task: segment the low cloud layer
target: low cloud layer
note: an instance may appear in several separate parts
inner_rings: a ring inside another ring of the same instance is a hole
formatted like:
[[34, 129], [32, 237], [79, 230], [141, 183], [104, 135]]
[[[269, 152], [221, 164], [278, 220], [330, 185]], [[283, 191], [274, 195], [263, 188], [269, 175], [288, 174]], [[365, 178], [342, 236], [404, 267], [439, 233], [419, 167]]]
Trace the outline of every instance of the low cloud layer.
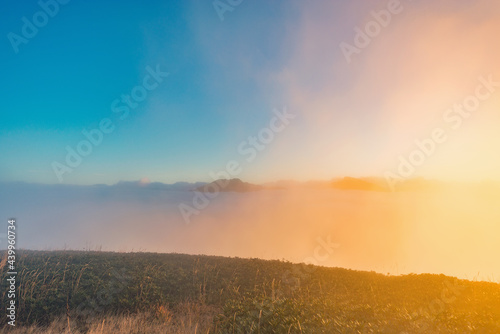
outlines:
[[97, 249], [117, 251], [137, 251], [170, 252], [279, 259], [301, 262], [312, 257], [321, 240], [329, 240], [339, 246], [330, 254], [316, 263], [321, 265], [335, 266], [397, 274], [416, 272], [444, 273], [471, 279], [479, 274], [479, 278], [496, 280], [500, 278], [496, 256], [500, 251], [497, 238], [500, 227], [500, 199], [488, 190], [478, 188], [429, 192], [404, 192], [398, 193], [298, 188], [286, 190], [267, 190], [244, 193], [221, 193], [187, 225], [178, 211], [179, 203], [189, 203], [194, 195], [191, 191], [153, 188], [138, 185], [118, 186], [52, 186], [10, 183], [0, 186], [0, 212], [4, 221], [11, 217], [17, 218], [19, 247], [33, 249]]

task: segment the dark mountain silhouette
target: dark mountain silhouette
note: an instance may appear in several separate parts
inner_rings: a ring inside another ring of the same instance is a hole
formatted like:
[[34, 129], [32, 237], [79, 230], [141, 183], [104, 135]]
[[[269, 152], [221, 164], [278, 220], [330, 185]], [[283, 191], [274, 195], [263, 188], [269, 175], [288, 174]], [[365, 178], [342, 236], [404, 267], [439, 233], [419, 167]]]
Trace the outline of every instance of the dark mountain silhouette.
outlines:
[[220, 179], [205, 185], [196, 188], [195, 191], [206, 192], [214, 192], [218, 191], [227, 192], [244, 192], [255, 191], [265, 189], [261, 186], [245, 182], [237, 178], [231, 179]]

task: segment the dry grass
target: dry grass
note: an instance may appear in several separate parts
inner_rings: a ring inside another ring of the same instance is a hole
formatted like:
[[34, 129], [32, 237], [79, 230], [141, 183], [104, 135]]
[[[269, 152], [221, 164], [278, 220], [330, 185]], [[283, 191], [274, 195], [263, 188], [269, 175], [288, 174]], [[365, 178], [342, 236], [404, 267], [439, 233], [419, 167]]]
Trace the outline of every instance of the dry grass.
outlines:
[[8, 257], [6, 256], [2, 256], [2, 259], [0, 261], [0, 270], [2, 270], [5, 266], [7, 263], [7, 261]]
[[209, 306], [202, 304], [187, 302], [181, 304], [173, 311], [162, 305], [152, 312], [127, 315], [110, 315], [93, 319], [89, 319], [86, 326], [79, 326], [77, 322], [66, 318], [60, 318], [54, 321], [47, 327], [42, 328], [35, 325], [25, 327], [21, 326], [12, 327], [8, 326], [0, 330], [0, 333], [19, 334], [101, 334], [109, 333], [118, 334], [143, 334], [147, 333], [156, 334], [205, 334], [214, 333], [213, 324], [213, 318], [217, 314], [217, 310]]

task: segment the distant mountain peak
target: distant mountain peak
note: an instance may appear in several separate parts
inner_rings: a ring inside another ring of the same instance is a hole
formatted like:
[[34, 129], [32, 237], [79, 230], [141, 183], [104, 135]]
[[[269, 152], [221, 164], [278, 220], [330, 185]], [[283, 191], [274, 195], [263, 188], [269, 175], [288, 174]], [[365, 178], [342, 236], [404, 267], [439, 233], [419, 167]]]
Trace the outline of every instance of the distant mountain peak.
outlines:
[[226, 192], [243, 192], [256, 191], [264, 188], [261, 186], [245, 182], [238, 178], [234, 178], [232, 179], [219, 179], [210, 183], [201, 186], [196, 188], [195, 191], [206, 192], [215, 192], [219, 191]]

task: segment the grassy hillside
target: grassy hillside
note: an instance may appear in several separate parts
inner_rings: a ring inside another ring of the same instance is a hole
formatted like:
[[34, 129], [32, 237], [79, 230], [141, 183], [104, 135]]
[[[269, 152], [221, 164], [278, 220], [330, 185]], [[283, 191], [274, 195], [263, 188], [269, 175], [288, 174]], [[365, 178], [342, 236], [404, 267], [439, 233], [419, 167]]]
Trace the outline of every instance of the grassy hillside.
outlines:
[[[18, 316], [15, 330], [8, 325], [6, 316], [0, 317], [0, 325], [6, 333], [38, 333], [42, 331], [56, 333], [352, 333], [500, 333], [500, 284], [459, 280], [442, 275], [410, 275], [394, 277], [368, 272], [294, 264], [279, 261], [171, 254], [83, 252], [71, 251], [20, 251], [18, 255]], [[7, 300], [6, 266], [1, 269], [0, 291], [4, 313]]]

